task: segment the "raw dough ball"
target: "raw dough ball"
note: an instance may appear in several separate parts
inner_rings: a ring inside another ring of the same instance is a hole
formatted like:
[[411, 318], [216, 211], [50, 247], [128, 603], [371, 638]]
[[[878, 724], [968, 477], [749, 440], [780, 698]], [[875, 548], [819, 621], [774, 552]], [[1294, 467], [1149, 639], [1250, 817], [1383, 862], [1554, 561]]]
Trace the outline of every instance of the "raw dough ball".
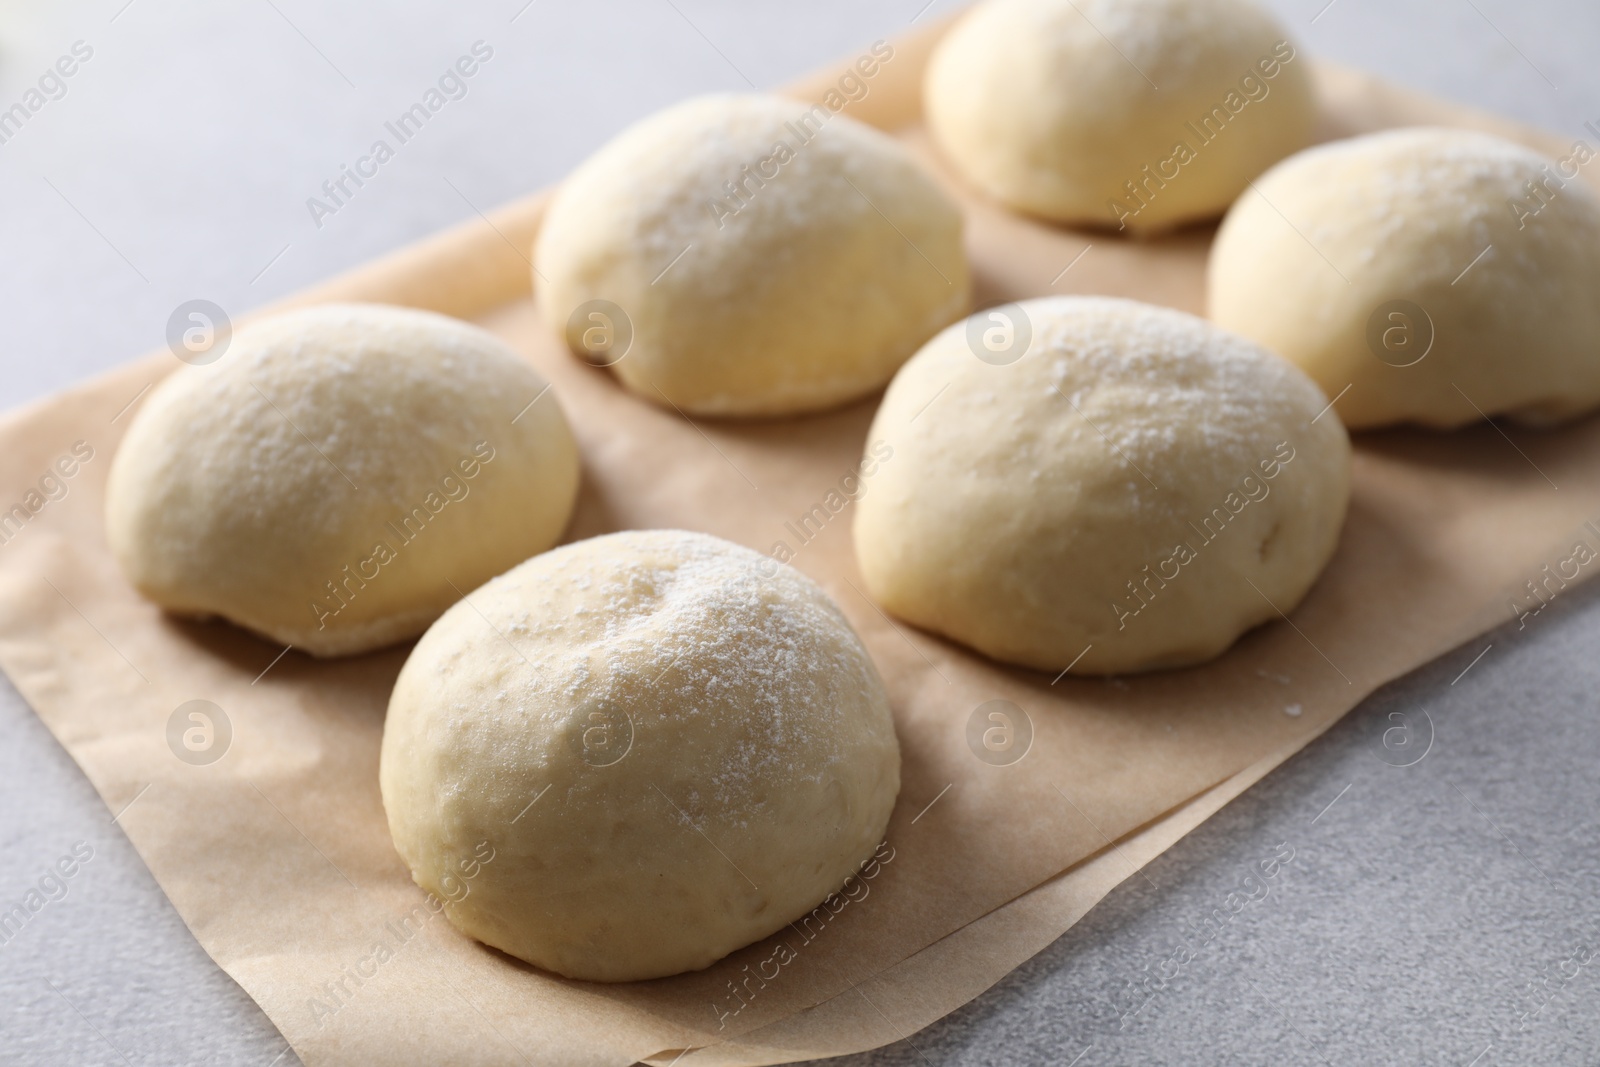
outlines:
[[588, 337], [595, 362], [610, 364], [628, 389], [694, 414], [729, 416], [780, 415], [834, 407], [879, 389], [918, 346], [968, 307], [969, 283], [958, 210], [896, 140], [826, 107], [761, 96], [716, 96], [691, 100], [638, 123], [603, 148], [565, 181], [545, 216], [535, 250], [536, 292], [544, 320], [583, 355]]
[[716, 537], [679, 531], [631, 531], [571, 544], [526, 562], [467, 596], [424, 635], [398, 677], [386, 719], [380, 767], [382, 795], [395, 845], [421, 887], [452, 903], [446, 913], [464, 933], [531, 963], [573, 978], [606, 981], [645, 979], [698, 969], [810, 912], [873, 854], [882, 839], [899, 786], [899, 752], [884, 688], [865, 648], [826, 593], [799, 572]]
[[935, 48], [925, 76], [925, 109], [928, 128], [953, 164], [977, 187], [1014, 208], [1052, 220], [1145, 232], [1220, 215], [1255, 175], [1308, 141], [1316, 109], [1307, 65], [1272, 18], [1247, 0], [989, 0], [962, 19]]
[[419, 634], [467, 589], [556, 542], [572, 510], [578, 482], [577, 450], [554, 395], [524, 408], [548, 386], [516, 352], [479, 328], [429, 312], [370, 305], [327, 305], [272, 316], [238, 331], [221, 363], [179, 370], [153, 391], [129, 428], [112, 465], [107, 492], [107, 537], [122, 570], [141, 593], [177, 614], [217, 615], [315, 656], [363, 652]]
[[[1051, 671], [1118, 673], [1198, 663], [1218, 655], [1247, 629], [1295, 608], [1336, 547], [1348, 497], [1350, 451], [1345, 431], [1313, 383], [1288, 363], [1257, 346], [1180, 312], [1118, 299], [1069, 297], [1034, 300], [983, 313], [940, 334], [908, 362], [889, 387], [868, 439], [894, 450], [857, 506], [854, 534], [858, 563], [871, 594], [890, 612], [1005, 661]], [[983, 351], [981, 330], [1018, 322], [1019, 307], [1032, 331], [1017, 327], [1013, 362]]]
[[1279, 164], [1231, 209], [1213, 246], [1209, 270], [1209, 316], [1223, 326], [1257, 340], [1302, 366], [1331, 397], [1345, 391], [1337, 410], [1352, 429], [1409, 421], [1440, 428], [1458, 427], [1501, 412], [1523, 423], [1545, 424], [1573, 417], [1600, 405], [1600, 198], [1576, 175], [1595, 152], [1581, 143], [1557, 163], [1494, 136], [1463, 130], [1420, 128], [1364, 136], [1311, 149]]

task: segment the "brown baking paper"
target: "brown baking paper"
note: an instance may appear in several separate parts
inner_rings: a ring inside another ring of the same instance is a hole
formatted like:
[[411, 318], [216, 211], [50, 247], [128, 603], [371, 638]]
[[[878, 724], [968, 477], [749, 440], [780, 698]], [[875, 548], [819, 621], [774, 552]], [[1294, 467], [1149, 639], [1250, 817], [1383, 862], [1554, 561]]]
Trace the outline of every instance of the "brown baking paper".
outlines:
[[[551, 379], [582, 446], [585, 482], [568, 540], [623, 528], [680, 527], [707, 531], [765, 551], [785, 540], [797, 565], [830, 591], [871, 648], [888, 686], [904, 753], [903, 790], [887, 835], [893, 858], [826, 922], [789, 930], [694, 975], [614, 987], [558, 979], [473, 943], [428, 910], [388, 839], [375, 773], [385, 703], [406, 648], [340, 661], [316, 662], [226, 626], [168, 619], [132, 592], [109, 559], [100, 522], [105, 476], [118, 441], [149, 385], [178, 365], [170, 354], [154, 355], [0, 420], [0, 500], [39, 505], [0, 548], [0, 665], [83, 768], [205, 949], [258, 1001], [307, 1063], [625, 1063], [723, 1044], [688, 1057], [742, 1064], [842, 1052], [887, 1041], [959, 1005], [1065, 929], [1110, 887], [1378, 687], [1505, 617], [1505, 594], [1549, 560], [1600, 502], [1600, 422], [1508, 439], [1490, 425], [1455, 434], [1383, 433], [1359, 440], [1351, 512], [1334, 562], [1291, 621], [1259, 628], [1218, 661], [1198, 669], [1128, 679], [1084, 680], [1002, 668], [888, 619], [862, 596], [851, 558], [847, 508], [802, 545], [788, 528], [857, 467], [876, 400], [820, 417], [763, 423], [695, 422], [639, 400], [562, 350], [530, 302], [527, 255], [543, 201], [534, 196], [328, 284], [293, 302], [357, 299], [413, 304], [472, 319], [504, 337]], [[1141, 243], [1041, 226], [972, 199], [951, 183], [965, 205], [980, 303], [1058, 292], [1107, 292], [1200, 311], [1206, 229]], [[1327, 69], [1325, 135], [1426, 120], [1510, 128]], [[915, 124], [919, 69], [932, 33], [900, 43], [852, 114], [898, 132], [942, 174]], [[1009, 768], [979, 762], [965, 742], [972, 709], [999, 697], [1024, 707], [1035, 731], [1029, 755]], [[215, 702], [231, 727], [221, 759], [203, 765], [177, 758], [167, 736], [174, 709], [195, 698]], [[793, 957], [772, 979], [731, 988], [773, 958], [782, 939]], [[972, 973], [952, 982], [933, 964], [954, 962]], [[41, 484], [66, 455], [73, 475]], [[888, 1000], [863, 1014], [874, 988]]]
[[822, 1003], [734, 1039], [678, 1058], [681, 1050], [668, 1050], [648, 1062], [664, 1066], [680, 1062], [699, 1067], [739, 1067], [853, 1053], [905, 1037], [971, 1000], [1065, 932], [1109, 892], [1303, 746], [1295, 743], [1264, 759], [1091, 858], [904, 960]]

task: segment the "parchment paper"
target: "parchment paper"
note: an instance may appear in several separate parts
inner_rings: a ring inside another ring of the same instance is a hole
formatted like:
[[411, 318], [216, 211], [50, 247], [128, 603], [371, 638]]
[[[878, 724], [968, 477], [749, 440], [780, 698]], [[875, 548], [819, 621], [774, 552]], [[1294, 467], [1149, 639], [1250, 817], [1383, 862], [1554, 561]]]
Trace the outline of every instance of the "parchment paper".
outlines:
[[1278, 765], [1301, 746], [1296, 745], [1264, 759], [1105, 850], [914, 955], [818, 1005], [730, 1041], [678, 1057], [683, 1050], [667, 1050], [647, 1062], [666, 1066], [675, 1062], [720, 1067], [791, 1062], [795, 1059], [854, 1053], [903, 1038], [971, 1000], [1065, 932], [1110, 891]]
[[[798, 550], [793, 563], [825, 585], [869, 644], [889, 687], [904, 754], [903, 792], [888, 833], [894, 859], [817, 934], [784, 933], [795, 957], [773, 979], [730, 989], [775, 954], [777, 937], [693, 975], [618, 987], [560, 980], [470, 942], [429, 911], [389, 844], [375, 778], [384, 705], [406, 649], [319, 663], [224, 626], [172, 621], [138, 598], [121, 579], [105, 548], [99, 512], [109, 459], [146, 387], [178, 364], [162, 352], [0, 420], [0, 502], [41, 503], [0, 548], [0, 664], [90, 778], [204, 947], [263, 1007], [307, 1063], [620, 1063], [744, 1038], [716, 1062], [762, 1062], [853, 1050], [890, 1040], [964, 1002], [1058, 934], [1122, 877], [1328, 726], [1369, 691], [1506, 617], [1509, 596], [1544, 564], [1566, 558], [1580, 522], [1600, 504], [1600, 422], [1508, 439], [1490, 425], [1451, 435], [1393, 432], [1360, 439], [1351, 513], [1334, 563], [1291, 621], [1260, 628], [1217, 662], [1195, 670], [1103, 682], [1000, 668], [886, 618], [860, 594], [848, 543], [848, 507]], [[551, 379], [583, 448], [585, 484], [568, 540], [622, 528], [687, 526], [766, 550], [856, 467], [876, 399], [825, 416], [772, 423], [695, 423], [636, 399], [563, 351], [532, 308], [525, 255], [543, 202], [535, 196], [322, 287], [295, 302], [357, 298], [412, 304], [471, 318], [508, 339]], [[1040, 226], [964, 196], [980, 303], [1058, 292], [1109, 292], [1200, 311], [1206, 229], [1143, 244]], [[1326, 135], [1420, 120], [1509, 128], [1328, 69]], [[913, 118], [926, 35], [898, 44], [852, 115], [895, 129], [927, 156]], [[965, 742], [970, 712], [995, 697], [1016, 701], [1033, 722], [1033, 748], [1013, 767], [983, 764]], [[222, 757], [206, 765], [178, 759], [168, 741], [168, 719], [191, 699], [214, 701], [232, 726]], [[882, 1030], [841, 992], [903, 991], [875, 1008]], [[66, 477], [41, 483], [78, 441], [93, 454]], [[954, 981], [935, 963], [966, 968]]]

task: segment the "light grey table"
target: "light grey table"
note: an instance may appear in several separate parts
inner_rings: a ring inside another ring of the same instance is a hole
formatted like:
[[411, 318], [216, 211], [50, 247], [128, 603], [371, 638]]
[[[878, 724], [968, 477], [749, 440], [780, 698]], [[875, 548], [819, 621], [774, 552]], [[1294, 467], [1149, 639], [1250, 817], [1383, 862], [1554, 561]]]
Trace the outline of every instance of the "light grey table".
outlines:
[[[93, 54], [0, 150], [1, 407], [36, 398], [161, 344], [170, 311], [199, 296], [240, 313], [554, 180], [627, 122], [693, 92], [770, 87], [951, 7], [921, 0], [826, 0], [782, 5], [678, 0], [312, 3], [308, 0], [75, 0], [47, 5], [0, 1], [0, 107], [7, 107], [78, 41]], [[1261, 1063], [1595, 1064], [1599, 1062], [1600, 838], [1596, 836], [1600, 594], [1576, 591], [1524, 629], [1495, 632], [1375, 696], [1330, 733], [1120, 888], [1061, 940], [965, 1009], [900, 1044], [855, 1058], [861, 1064], [1158, 1064]], [[92, 849], [58, 900], [0, 949], [0, 1064], [287, 1064], [296, 1060], [272, 1025], [198, 947], [79, 771], [7, 684], [0, 688], [0, 902], [19, 898], [63, 856]], [[1311, 52], [1575, 136], [1600, 115], [1600, 6], [1588, 0], [1272, 0], [1293, 33]], [[476, 40], [495, 52], [456, 101], [319, 227], [305, 203]], [[1296, 855], [1268, 895], [1229, 921], [1151, 997], [1165, 959], [1282, 842]], [[1392, 713], [1431, 723], [1432, 750], [1415, 766], [1399, 768]]]

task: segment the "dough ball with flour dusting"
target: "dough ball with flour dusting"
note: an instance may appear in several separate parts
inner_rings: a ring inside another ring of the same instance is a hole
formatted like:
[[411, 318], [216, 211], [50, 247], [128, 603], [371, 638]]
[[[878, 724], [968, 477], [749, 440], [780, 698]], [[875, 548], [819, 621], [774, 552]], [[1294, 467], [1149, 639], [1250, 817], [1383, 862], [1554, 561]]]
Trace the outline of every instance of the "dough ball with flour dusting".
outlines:
[[575, 978], [604, 981], [647, 979], [698, 969], [810, 912], [869, 861], [880, 844], [899, 788], [899, 752], [885, 692], [868, 653], [828, 595], [799, 572], [716, 537], [675, 530], [611, 534], [558, 548], [497, 577], [445, 614], [419, 642], [398, 678], [387, 713], [379, 779], [393, 839], [418, 884], [447, 902], [450, 920], [467, 934], [535, 965]]
[[[1121, 299], [1066, 297], [1035, 300], [980, 313], [940, 334], [906, 364], [890, 386], [869, 436], [894, 448], [856, 512], [854, 535], [858, 562], [870, 593], [891, 613], [1008, 662], [1051, 671], [1118, 673], [1194, 664], [1218, 655], [1246, 630], [1294, 609], [1333, 553], [1348, 500], [1350, 451], [1347, 435], [1316, 385], [1284, 359], [1190, 315]], [[984, 348], [982, 330], [1004, 317], [1015, 331], [1015, 359]]]
[[959, 211], [897, 141], [825, 106], [754, 95], [704, 97], [677, 105], [626, 130], [571, 174], [550, 204], [535, 247], [535, 289], [542, 315], [579, 355], [612, 368], [622, 382], [639, 395], [693, 414], [720, 416], [785, 415], [837, 406], [880, 388], [919, 344], [966, 310], [970, 287]]
[[1600, 199], [1579, 173], [1596, 152], [1581, 141], [1555, 161], [1495, 136], [1467, 130], [1417, 127], [1358, 137], [1309, 149], [1274, 168], [1230, 211], [1211, 250], [1208, 313], [1218, 324], [1252, 338], [1294, 361], [1339, 400], [1338, 411], [1352, 429], [1407, 422], [1448, 429], [1498, 414], [1532, 425], [1566, 420], [1600, 406]]
[[981, 190], [1014, 208], [1049, 219], [1148, 232], [1218, 215], [1268, 166], [1307, 143], [1316, 113], [1308, 67], [1273, 18], [1249, 0], [992, 0], [975, 8], [950, 30], [933, 52], [925, 78], [925, 110], [930, 131], [953, 165]]
[[319, 657], [357, 653], [417, 635], [468, 589], [556, 542], [572, 510], [578, 485], [578, 452], [555, 396], [540, 396], [548, 385], [516, 352], [483, 330], [434, 313], [376, 305], [324, 305], [272, 316], [240, 329], [219, 363], [181, 368], [151, 392], [129, 427], [112, 464], [107, 491], [107, 538], [124, 573], [139, 592], [177, 614], [221, 617]]

